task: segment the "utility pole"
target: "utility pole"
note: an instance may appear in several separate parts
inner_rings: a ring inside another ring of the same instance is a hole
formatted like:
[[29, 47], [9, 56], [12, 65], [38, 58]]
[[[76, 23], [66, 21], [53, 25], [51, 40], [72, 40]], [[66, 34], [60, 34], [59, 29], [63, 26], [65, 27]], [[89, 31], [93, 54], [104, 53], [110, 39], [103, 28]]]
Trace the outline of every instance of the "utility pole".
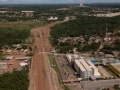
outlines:
[[106, 33], [105, 38], [107, 38], [107, 34], [108, 28], [108, 24], [106, 24]]

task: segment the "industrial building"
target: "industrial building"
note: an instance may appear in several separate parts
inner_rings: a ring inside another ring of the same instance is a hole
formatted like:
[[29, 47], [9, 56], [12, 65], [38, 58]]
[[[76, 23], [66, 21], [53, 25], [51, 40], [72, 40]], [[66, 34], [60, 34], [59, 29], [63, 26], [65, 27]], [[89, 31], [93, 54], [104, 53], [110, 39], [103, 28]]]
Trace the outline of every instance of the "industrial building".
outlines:
[[101, 59], [101, 60], [104, 66], [105, 65], [111, 63], [115, 63], [117, 61], [113, 58], [104, 58], [106, 59]]
[[120, 63], [116, 63], [108, 65], [109, 68], [119, 76], [120, 76]]
[[88, 78], [92, 76], [93, 75], [93, 71], [89, 65], [85, 62], [86, 61], [80, 58], [79, 60], [82, 65], [86, 70], [87, 72], [87, 76], [85, 73], [85, 77]]
[[66, 57], [71, 66], [73, 66], [75, 60], [77, 60], [81, 57], [77, 54], [73, 54], [75, 55], [71, 54], [66, 54]]
[[91, 61], [86, 61], [90, 66], [90, 67], [93, 71], [93, 75], [96, 77], [101, 76], [101, 75], [98, 70], [95, 66]]
[[31, 58], [29, 57], [24, 57], [20, 58], [16, 58], [16, 60], [27, 60]]
[[80, 55], [74, 54], [76, 55], [70, 54], [66, 54], [66, 57], [71, 66], [73, 66], [78, 74], [80, 75], [80, 78], [84, 78], [82, 79], [89, 78], [94, 79], [100, 77], [101, 77], [101, 75], [98, 71], [98, 70], [90, 60], [84, 60], [83, 57], [78, 56]]
[[83, 78], [87, 78], [87, 71], [86, 70], [82, 65], [79, 60], [75, 60], [74, 67], [78, 74], [80, 74], [80, 77]]

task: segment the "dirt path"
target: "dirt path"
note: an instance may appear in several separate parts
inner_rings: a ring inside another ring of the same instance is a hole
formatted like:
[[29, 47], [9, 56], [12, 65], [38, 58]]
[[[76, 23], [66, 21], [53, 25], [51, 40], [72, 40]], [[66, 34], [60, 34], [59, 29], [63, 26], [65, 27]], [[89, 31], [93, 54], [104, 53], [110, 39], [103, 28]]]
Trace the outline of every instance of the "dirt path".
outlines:
[[55, 25], [57, 23], [55, 22], [53, 23], [52, 23], [42, 27], [33, 29], [32, 32], [35, 38], [34, 46], [37, 46], [37, 49], [33, 57], [32, 66], [30, 72], [30, 85], [29, 90], [61, 90], [58, 84], [58, 81], [56, 81], [55, 76], [56, 74], [51, 70], [51, 66], [50, 66], [47, 54], [48, 52], [50, 53], [52, 48], [51, 47], [51, 46], [47, 37], [50, 36], [50, 27]]

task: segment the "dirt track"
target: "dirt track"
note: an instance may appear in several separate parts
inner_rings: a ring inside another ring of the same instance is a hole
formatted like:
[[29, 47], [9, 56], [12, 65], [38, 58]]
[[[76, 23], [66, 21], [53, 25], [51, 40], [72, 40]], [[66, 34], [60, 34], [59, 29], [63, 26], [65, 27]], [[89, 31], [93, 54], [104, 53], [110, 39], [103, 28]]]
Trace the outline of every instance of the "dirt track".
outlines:
[[[56, 74], [53, 73], [49, 63], [47, 53], [51, 51], [51, 46], [47, 37], [49, 36], [50, 31], [50, 27], [55, 25], [57, 23], [51, 23], [51, 24], [38, 28], [33, 29], [32, 32], [34, 35], [35, 39], [34, 46], [37, 46], [37, 49], [34, 56], [33, 57], [32, 67], [30, 71], [30, 85], [29, 90], [61, 90], [59, 86], [58, 87], [58, 82], [59, 81], [54, 81], [54, 77], [52, 77]], [[57, 82], [57, 84], [55, 83]]]

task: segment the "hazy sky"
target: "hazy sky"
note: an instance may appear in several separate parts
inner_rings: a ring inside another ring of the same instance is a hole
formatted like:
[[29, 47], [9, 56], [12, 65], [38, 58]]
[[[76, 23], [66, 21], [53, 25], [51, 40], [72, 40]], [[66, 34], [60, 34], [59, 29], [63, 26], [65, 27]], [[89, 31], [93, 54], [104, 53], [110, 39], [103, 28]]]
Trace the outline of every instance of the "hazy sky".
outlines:
[[120, 4], [120, 0], [0, 0], [0, 4], [5, 3], [9, 4], [10, 2], [10, 4], [15, 3], [47, 3], [45, 4], [52, 3], [81, 3], [79, 2], [86, 3], [107, 3], [105, 2], [114, 3], [118, 3], [119, 2]]

